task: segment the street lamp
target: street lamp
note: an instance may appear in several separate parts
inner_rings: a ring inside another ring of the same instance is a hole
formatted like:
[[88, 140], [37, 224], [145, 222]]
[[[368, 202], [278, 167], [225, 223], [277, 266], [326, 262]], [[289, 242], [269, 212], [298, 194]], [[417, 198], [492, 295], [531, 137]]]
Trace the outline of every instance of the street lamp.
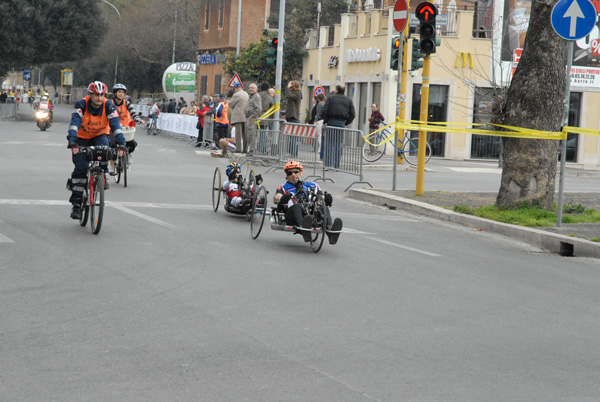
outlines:
[[[101, 1], [109, 5], [117, 12], [119, 19], [119, 31], [121, 31], [121, 16], [119, 11], [114, 5], [110, 3], [106, 0], [103, 0]], [[116, 85], [117, 81], [118, 61], [118, 52], [117, 50], [116, 57], [115, 69], [114, 80], [114, 84], [112, 85]]]

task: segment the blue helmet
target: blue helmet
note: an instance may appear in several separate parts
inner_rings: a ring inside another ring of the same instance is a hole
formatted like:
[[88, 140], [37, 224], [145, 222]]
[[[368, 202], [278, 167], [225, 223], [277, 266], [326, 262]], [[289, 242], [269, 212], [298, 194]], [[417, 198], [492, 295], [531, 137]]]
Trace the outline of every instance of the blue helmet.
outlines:
[[230, 180], [234, 179], [236, 177], [236, 173], [242, 172], [241, 171], [240, 165], [234, 162], [233, 162], [226, 166], [226, 174]]

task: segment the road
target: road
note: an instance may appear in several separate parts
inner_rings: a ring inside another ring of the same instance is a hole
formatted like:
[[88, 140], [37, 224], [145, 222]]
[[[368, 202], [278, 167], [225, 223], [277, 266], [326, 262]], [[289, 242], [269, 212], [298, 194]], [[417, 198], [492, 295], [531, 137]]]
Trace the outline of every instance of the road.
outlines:
[[[141, 130], [127, 189], [114, 182], [106, 193], [108, 204], [101, 233], [96, 235], [69, 218], [68, 192], [64, 188], [72, 167], [65, 139], [70, 108], [58, 107], [54, 126], [40, 133], [23, 109], [18, 122], [0, 122], [0, 361], [0, 399], [8, 401], [342, 401], [583, 401], [600, 400], [600, 292], [600, 272], [597, 260], [560, 257], [499, 236], [350, 200], [342, 193], [350, 178], [334, 173], [335, 183], [321, 184], [334, 194], [333, 215], [344, 219], [344, 231], [337, 246], [324, 245], [320, 253], [314, 254], [299, 236], [265, 229], [258, 239], [252, 241], [245, 218], [211, 210], [210, 186], [215, 165], [224, 169], [226, 163], [180, 141], [162, 136], [149, 137]], [[265, 173], [258, 168], [271, 192], [284, 180], [281, 171]], [[490, 181], [500, 175], [484, 172], [467, 180], [454, 173], [455, 183]], [[392, 183], [389, 172], [368, 172], [366, 178], [374, 184]], [[442, 178], [429, 177], [451, 187], [449, 169]], [[412, 181], [413, 173], [399, 173], [401, 185]]]

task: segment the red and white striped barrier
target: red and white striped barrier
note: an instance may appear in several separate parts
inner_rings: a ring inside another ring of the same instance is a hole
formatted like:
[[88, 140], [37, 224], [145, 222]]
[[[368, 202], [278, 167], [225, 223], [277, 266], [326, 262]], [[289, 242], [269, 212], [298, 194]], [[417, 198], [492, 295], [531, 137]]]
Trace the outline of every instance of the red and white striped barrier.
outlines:
[[287, 135], [298, 136], [296, 137], [317, 138], [317, 126], [313, 125], [309, 125], [293, 124], [284, 123], [283, 128], [283, 133]]

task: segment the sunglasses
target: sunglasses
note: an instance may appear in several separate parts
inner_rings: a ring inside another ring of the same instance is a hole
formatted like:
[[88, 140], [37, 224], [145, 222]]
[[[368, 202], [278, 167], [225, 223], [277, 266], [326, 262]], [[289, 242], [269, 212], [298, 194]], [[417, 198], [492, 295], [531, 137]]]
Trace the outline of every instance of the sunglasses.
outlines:
[[285, 173], [289, 176], [292, 174], [298, 174], [302, 171], [298, 170], [290, 170]]

